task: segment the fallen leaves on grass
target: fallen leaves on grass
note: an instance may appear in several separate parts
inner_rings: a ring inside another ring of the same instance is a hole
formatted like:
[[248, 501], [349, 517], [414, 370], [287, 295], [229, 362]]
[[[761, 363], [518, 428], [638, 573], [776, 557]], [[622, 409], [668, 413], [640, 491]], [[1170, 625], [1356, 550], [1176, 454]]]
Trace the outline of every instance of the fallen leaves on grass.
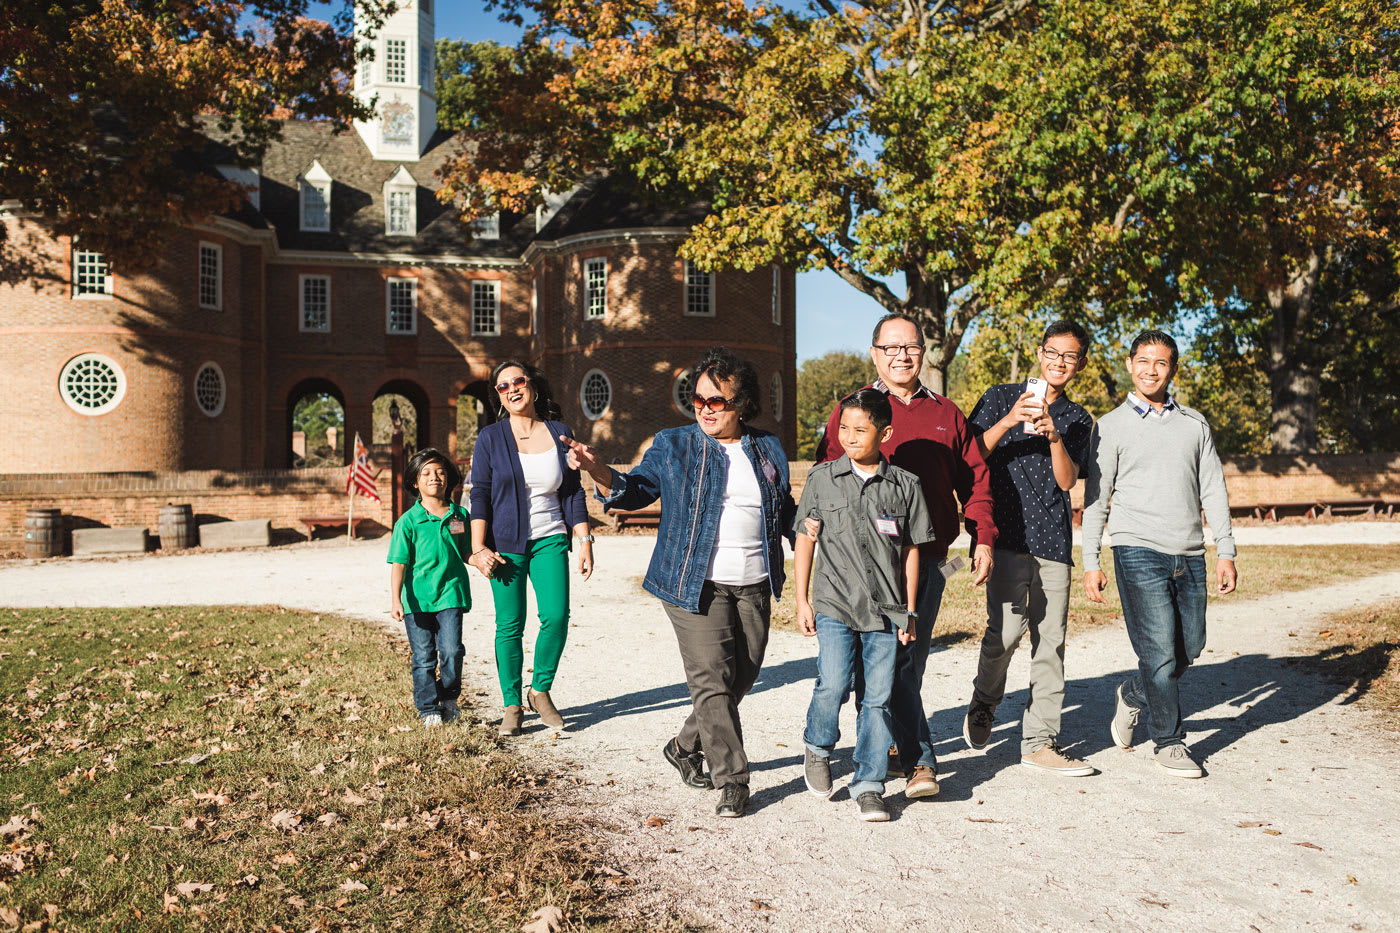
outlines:
[[200, 893], [207, 893], [213, 890], [214, 886], [212, 883], [192, 882], [181, 882], [176, 885], [176, 890], [181, 896], [190, 897]]
[[350, 892], [357, 892], [368, 891], [368, 886], [360, 882], [353, 879], [348, 879], [339, 886], [339, 890]]
[[291, 810], [280, 810], [271, 817], [270, 822], [273, 827], [290, 832], [299, 832], [302, 819], [300, 812]]
[[522, 925], [521, 929], [522, 933], [555, 933], [562, 928], [564, 920], [564, 912], [555, 905], [548, 905], [534, 911], [529, 921]]
[[317, 822], [325, 827], [332, 827], [341, 822], [345, 819], [337, 812], [327, 812], [316, 818]]

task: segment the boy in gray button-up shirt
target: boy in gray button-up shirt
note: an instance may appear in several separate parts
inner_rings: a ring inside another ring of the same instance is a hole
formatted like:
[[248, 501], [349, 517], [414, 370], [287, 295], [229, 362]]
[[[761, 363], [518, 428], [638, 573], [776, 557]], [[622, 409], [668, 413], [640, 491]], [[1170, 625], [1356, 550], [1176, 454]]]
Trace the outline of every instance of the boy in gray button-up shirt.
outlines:
[[890, 402], [884, 392], [864, 388], [841, 402], [839, 439], [845, 455], [814, 467], [807, 480], [793, 527], [803, 531], [808, 517], [818, 520], [820, 549], [813, 561], [817, 541], [799, 532], [795, 549], [797, 617], [804, 634], [819, 638], [818, 674], [804, 732], [806, 784], [811, 792], [826, 797], [832, 792], [829, 758], [839, 736], [838, 713], [847, 696], [859, 653], [865, 686], [857, 728], [855, 773], [849, 790], [863, 821], [889, 820], [883, 796], [891, 734], [889, 698], [893, 683], [897, 644], [911, 640], [919, 623], [915, 613], [919, 558], [917, 545], [934, 539], [933, 529], [917, 477], [888, 463], [880, 454], [880, 445], [892, 436]]

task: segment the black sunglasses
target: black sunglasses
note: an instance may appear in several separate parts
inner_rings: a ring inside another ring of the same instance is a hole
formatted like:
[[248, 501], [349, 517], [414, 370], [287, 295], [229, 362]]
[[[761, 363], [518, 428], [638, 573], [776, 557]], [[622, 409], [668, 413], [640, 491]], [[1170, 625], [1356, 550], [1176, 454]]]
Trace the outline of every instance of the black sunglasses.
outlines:
[[498, 393], [504, 394], [513, 388], [518, 388], [527, 384], [529, 380], [524, 376], [518, 376], [511, 380], [498, 383], [495, 387]]

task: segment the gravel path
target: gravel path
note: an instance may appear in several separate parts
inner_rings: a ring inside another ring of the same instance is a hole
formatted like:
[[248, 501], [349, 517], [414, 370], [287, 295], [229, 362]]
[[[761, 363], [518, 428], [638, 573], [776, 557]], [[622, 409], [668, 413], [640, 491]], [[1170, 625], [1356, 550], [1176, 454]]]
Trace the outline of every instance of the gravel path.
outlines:
[[[720, 930], [1200, 929], [1204, 930], [1393, 929], [1400, 898], [1398, 745], [1368, 714], [1345, 705], [1345, 691], [1289, 664], [1314, 621], [1327, 613], [1400, 593], [1400, 572], [1248, 602], [1247, 591], [1211, 609], [1209, 649], [1185, 681], [1189, 742], [1208, 761], [1205, 781], [1172, 780], [1151, 762], [1146, 749], [1118, 751], [1107, 736], [1113, 686], [1134, 664], [1123, 630], [1102, 627], [1072, 639], [1068, 647], [1064, 745], [1101, 771], [1083, 780], [1039, 775], [1017, 765], [1019, 722], [1000, 722], [985, 753], [968, 752], [959, 735], [975, 663], [975, 647], [962, 645], [931, 656], [924, 693], [940, 760], [941, 796], [905, 805], [899, 780], [889, 785], [895, 819], [886, 825], [860, 823], [844, 789], [828, 802], [806, 793], [801, 776], [801, 731], [814, 669], [815, 641], [775, 632], [761, 678], [742, 708], [754, 773], [752, 813], [738, 822], [713, 818], [714, 795], [682, 787], [657, 752], [685, 716], [688, 700], [674, 639], [660, 607], [637, 586], [654, 539], [625, 537], [599, 540], [596, 578], [576, 586], [571, 634], [554, 695], [572, 725], [567, 733], [548, 733], [534, 720], [520, 747], [545, 762], [568, 762], [588, 785], [570, 797], [601, 827], [619, 868], [635, 878], [637, 909], [667, 908]], [[347, 546], [340, 540], [284, 549], [99, 561], [15, 562], [0, 566], [0, 606], [274, 603], [388, 621], [384, 539]], [[1240, 529], [1240, 544], [1342, 541], [1400, 544], [1400, 523]], [[477, 586], [481, 606], [468, 617], [468, 673], [488, 710], [496, 702], [488, 591]], [[1025, 704], [1025, 652], [1013, 664], [1003, 714], [1009, 718]], [[837, 766], [838, 788], [848, 779], [855, 718], [847, 708]]]

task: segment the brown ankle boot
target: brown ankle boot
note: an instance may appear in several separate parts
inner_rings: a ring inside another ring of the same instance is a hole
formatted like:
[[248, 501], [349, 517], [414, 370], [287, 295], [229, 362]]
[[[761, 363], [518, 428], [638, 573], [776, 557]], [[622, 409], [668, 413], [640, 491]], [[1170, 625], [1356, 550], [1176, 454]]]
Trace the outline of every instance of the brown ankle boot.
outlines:
[[501, 736], [516, 736], [522, 734], [523, 708], [519, 705], [505, 706], [503, 716], [499, 730]]
[[564, 720], [553, 703], [547, 691], [540, 692], [530, 689], [527, 693], [527, 702], [530, 708], [538, 714], [542, 722], [551, 727], [560, 728], [564, 726]]

